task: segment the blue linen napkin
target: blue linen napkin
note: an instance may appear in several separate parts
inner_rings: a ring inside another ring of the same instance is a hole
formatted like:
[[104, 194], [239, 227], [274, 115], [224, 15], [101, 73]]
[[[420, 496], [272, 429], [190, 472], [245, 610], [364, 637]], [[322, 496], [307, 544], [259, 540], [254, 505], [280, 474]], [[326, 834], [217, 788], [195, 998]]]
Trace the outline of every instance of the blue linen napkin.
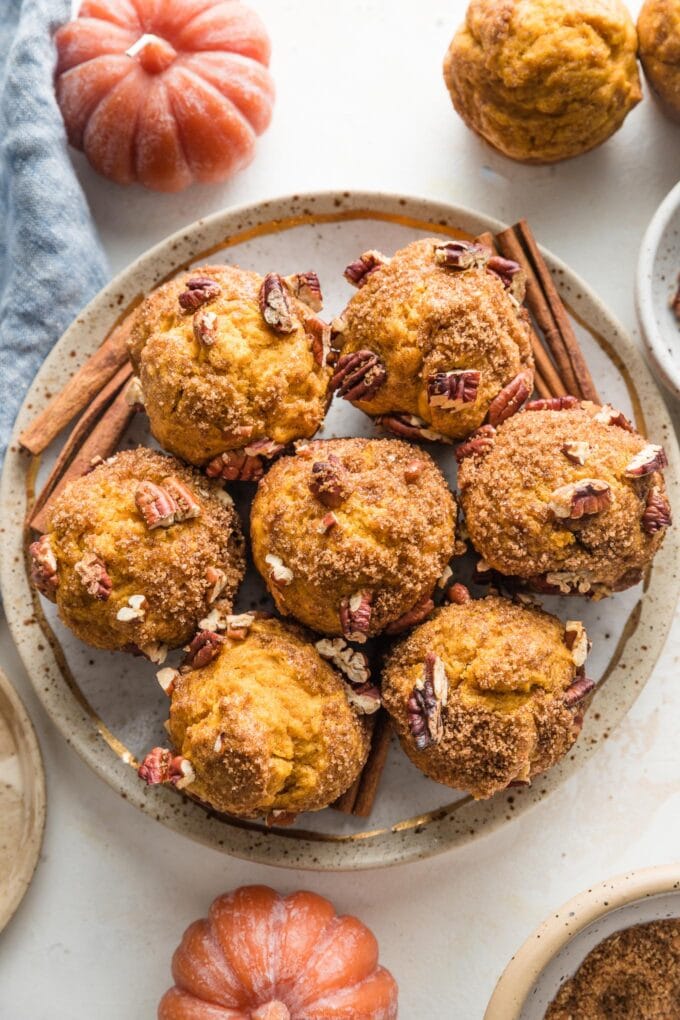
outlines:
[[58, 26], [70, 18], [70, 0], [0, 0], [3, 14], [0, 36], [0, 377], [3, 383], [0, 404], [0, 463], [3, 458], [13, 422], [26, 391], [46, 354], [77, 313], [107, 280], [109, 273], [82, 190], [69, 160], [64, 127], [54, 94], [55, 49], [51, 37]]

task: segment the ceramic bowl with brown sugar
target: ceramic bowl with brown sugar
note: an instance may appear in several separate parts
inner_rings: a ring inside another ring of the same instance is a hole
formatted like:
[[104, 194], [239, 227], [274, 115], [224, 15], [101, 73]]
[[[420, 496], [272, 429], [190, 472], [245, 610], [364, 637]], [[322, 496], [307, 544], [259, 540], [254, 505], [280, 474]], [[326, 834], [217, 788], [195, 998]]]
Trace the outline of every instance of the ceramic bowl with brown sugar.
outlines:
[[607, 938], [632, 926], [670, 919], [680, 919], [680, 863], [632, 871], [601, 882], [578, 894], [549, 916], [531, 935], [512, 958], [499, 980], [485, 1012], [484, 1020], [543, 1020], [547, 1009], [565, 981], [572, 977], [592, 950]]

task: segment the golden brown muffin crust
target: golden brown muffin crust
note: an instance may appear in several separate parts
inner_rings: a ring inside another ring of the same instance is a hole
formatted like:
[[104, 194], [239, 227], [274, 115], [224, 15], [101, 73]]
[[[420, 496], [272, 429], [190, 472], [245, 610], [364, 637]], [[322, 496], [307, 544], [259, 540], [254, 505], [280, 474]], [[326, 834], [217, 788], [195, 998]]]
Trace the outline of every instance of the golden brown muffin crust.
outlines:
[[[369, 275], [341, 315], [344, 325], [338, 340], [343, 356], [364, 349], [378, 354], [388, 373], [385, 381], [371, 398], [352, 401], [359, 409], [372, 416], [397, 412], [418, 416], [435, 431], [452, 438], [462, 438], [482, 423], [494, 398], [522, 369], [531, 373], [533, 363], [528, 329], [522, 311], [507, 293], [499, 277], [483, 268], [454, 270], [435, 263], [434, 252], [442, 240], [432, 238], [416, 241], [397, 251], [390, 261]], [[467, 368], [481, 372], [476, 400], [454, 411], [432, 405], [428, 400], [428, 379], [437, 373]]]
[[[284, 458], [275, 463], [260, 485], [251, 512], [251, 535], [254, 560], [282, 613], [294, 615], [311, 628], [328, 634], [341, 634], [340, 604], [362, 590], [372, 593], [369, 635], [376, 634], [430, 593], [453, 553], [456, 505], [446, 481], [429, 455], [403, 441], [353, 438], [307, 443], [295, 457]], [[347, 498], [333, 509], [314, 494], [315, 464], [331, 463], [336, 457]], [[268, 556], [277, 558], [292, 575], [285, 584], [276, 583], [274, 566]], [[326, 530], [324, 523], [331, 513], [336, 521]]]
[[196, 777], [189, 792], [218, 810], [244, 816], [254, 816], [274, 811], [295, 812], [319, 810], [329, 805], [349, 787], [363, 767], [369, 748], [369, 731], [365, 718], [357, 715], [348, 702], [345, 685], [339, 674], [318, 654], [301, 629], [272, 619], [255, 619], [243, 640], [225, 639], [219, 655], [205, 667], [177, 676], [172, 690], [169, 729], [174, 746], [191, 763]]
[[[626, 477], [626, 468], [648, 444], [638, 433], [597, 419], [603, 412], [595, 405], [582, 405], [570, 410], [523, 411], [499, 426], [489, 453], [463, 459], [458, 476], [461, 503], [472, 543], [488, 566], [502, 573], [528, 579], [547, 574], [558, 587], [563, 584], [586, 593], [606, 594], [637, 582], [663, 541], [664, 528], [649, 533], [642, 522], [652, 493], [668, 507], [662, 475], [658, 470], [640, 477]], [[557, 489], [584, 480], [602, 481], [609, 487], [610, 505], [598, 513], [586, 515], [575, 521], [557, 518], [551, 504]], [[582, 454], [583, 464], [573, 458]], [[577, 451], [569, 457], [567, 450]]]
[[[213, 484], [175, 459], [141, 447], [118, 454], [67, 486], [50, 513], [47, 535], [57, 560], [59, 583], [55, 596], [61, 619], [84, 641], [99, 648], [120, 649], [133, 645], [144, 650], [158, 642], [175, 648], [193, 636], [199, 619], [207, 612], [215, 585], [222, 584], [220, 598], [231, 604], [244, 572], [243, 536], [235, 510], [217, 498]], [[199, 505], [199, 516], [150, 531], [134, 499], [140, 482], [145, 481], [160, 485], [169, 477], [176, 478], [188, 488]], [[113, 588], [105, 601], [87, 592], [87, 571], [80, 565], [96, 557], [105, 567]], [[129, 598], [138, 595], [144, 596], [143, 616], [125, 620], [117, 619], [122, 610], [130, 608]], [[216, 579], [209, 574], [209, 568], [222, 572]]]
[[[293, 332], [282, 334], [265, 323], [258, 298], [263, 279], [258, 274], [230, 266], [204, 266], [180, 275], [151, 293], [141, 305], [129, 341], [130, 356], [140, 377], [145, 407], [154, 437], [169, 451], [198, 466], [227, 450], [238, 449], [264, 437], [284, 445], [295, 439], [314, 435], [325, 415], [330, 368], [319, 364], [313, 349], [318, 337], [311, 324], [320, 321], [307, 305], [288, 294], [295, 325]], [[215, 281], [222, 291], [194, 314], [183, 310], [178, 299], [189, 281], [198, 277]], [[213, 341], [208, 345], [195, 337], [194, 320], [206, 311], [215, 316]]]
[[676, 120], [680, 120], [680, 0], [645, 0], [640, 12], [637, 25], [639, 40], [639, 53], [646, 77], [651, 87], [658, 97], [666, 113]]
[[465, 21], [452, 40], [444, 62], [444, 76], [454, 106], [467, 125], [505, 155], [526, 163], [545, 163], [573, 157], [602, 143], [620, 127], [629, 111], [642, 99], [636, 61], [637, 37], [631, 17], [621, 0], [470, 0]]
[[[387, 658], [382, 681], [383, 701], [396, 726], [402, 747], [417, 767], [434, 780], [472, 794], [476, 798], [488, 798], [514, 780], [527, 781], [554, 765], [568, 750], [579, 731], [575, 708], [566, 707], [563, 697], [577, 675], [574, 658], [565, 641], [565, 626], [556, 618], [536, 608], [521, 606], [499, 596], [443, 607], [392, 650]], [[417, 748], [409, 718], [409, 698], [423, 674], [428, 653], [437, 656], [443, 664], [448, 682], [448, 699], [442, 711], [443, 732], [440, 740], [422, 749]]]

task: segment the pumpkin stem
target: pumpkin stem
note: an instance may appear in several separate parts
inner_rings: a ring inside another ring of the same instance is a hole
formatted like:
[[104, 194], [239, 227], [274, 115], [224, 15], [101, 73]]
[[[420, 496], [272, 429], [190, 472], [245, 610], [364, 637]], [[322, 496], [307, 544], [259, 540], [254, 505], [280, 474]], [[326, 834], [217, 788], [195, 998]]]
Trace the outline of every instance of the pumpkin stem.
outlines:
[[252, 1020], [290, 1020], [291, 1015], [287, 1006], [282, 1002], [278, 1000], [273, 1000], [260, 1006], [251, 1014]]
[[177, 52], [167, 40], [153, 34], [145, 33], [126, 51], [126, 55], [132, 58], [136, 58], [145, 71], [150, 74], [158, 74], [167, 69], [177, 56]]

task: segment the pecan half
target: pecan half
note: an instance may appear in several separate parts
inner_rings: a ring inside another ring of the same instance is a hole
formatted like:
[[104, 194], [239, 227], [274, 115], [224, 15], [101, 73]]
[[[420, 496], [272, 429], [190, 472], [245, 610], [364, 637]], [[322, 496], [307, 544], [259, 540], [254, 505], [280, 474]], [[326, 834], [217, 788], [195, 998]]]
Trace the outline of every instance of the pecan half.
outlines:
[[173, 497], [162, 487], [147, 480], [143, 480], [137, 484], [134, 497], [137, 509], [143, 518], [148, 529], [153, 530], [159, 527], [170, 527], [175, 521], [178, 507]]
[[350, 641], [355, 641], [359, 643], [365, 643], [369, 630], [372, 611], [373, 592], [363, 590], [355, 593], [348, 599], [343, 599], [339, 608], [339, 614], [342, 631], [345, 638]]
[[170, 783], [180, 789], [184, 788], [195, 781], [196, 776], [189, 760], [180, 755], [175, 755], [166, 748], [156, 747], [146, 755], [138, 770], [138, 776], [149, 785], [156, 785], [164, 783]]
[[559, 411], [572, 409], [580, 403], [576, 397], [569, 395], [565, 395], [548, 398], [540, 398], [528, 402], [525, 407], [525, 411], [540, 411], [544, 410]]
[[201, 630], [195, 636], [188, 647], [187, 654], [182, 663], [182, 671], [201, 669], [217, 658], [225, 639], [218, 633], [207, 630]]
[[612, 501], [612, 494], [610, 485], [603, 480], [586, 478], [579, 481], [561, 486], [553, 491], [547, 506], [556, 518], [563, 519], [575, 520], [601, 512], [609, 507]]
[[313, 463], [308, 486], [311, 493], [325, 506], [331, 509], [337, 509], [348, 499], [352, 491], [352, 486], [349, 474], [337, 456], [330, 454], [327, 460]]
[[374, 714], [381, 706], [381, 698], [379, 689], [374, 685], [369, 682], [359, 686], [354, 686], [350, 684], [345, 684], [345, 688], [350, 706], [354, 708], [359, 714], [364, 715]]
[[385, 629], [385, 633], [389, 635], [399, 634], [408, 629], [424, 621], [430, 615], [434, 608], [434, 603], [432, 599], [429, 595], [425, 595], [408, 611], [391, 623]]
[[596, 686], [595, 682], [590, 678], [583, 676], [576, 679], [566, 690], [564, 696], [564, 704], [568, 707], [572, 707], [579, 703], [593, 691]]
[[561, 448], [561, 452], [573, 463], [584, 465], [590, 452], [590, 447], [588, 443], [584, 441], [567, 441]]
[[338, 361], [330, 385], [331, 390], [337, 391], [338, 395], [350, 401], [357, 400], [368, 400], [380, 389], [387, 379], [387, 369], [377, 353], [363, 349], [358, 351], [341, 356]]
[[624, 472], [627, 477], [634, 478], [639, 478], [663, 469], [668, 466], [668, 461], [664, 450], [662, 446], [654, 444], [648, 444], [637, 454], [636, 454], [626, 467]]
[[319, 312], [323, 305], [323, 298], [319, 278], [316, 272], [310, 271], [284, 277], [283, 282], [294, 297], [301, 301], [314, 311]]
[[205, 304], [214, 301], [221, 293], [221, 287], [216, 281], [208, 277], [194, 277], [186, 282], [186, 290], [180, 293], [178, 299], [180, 306], [185, 313], [195, 312]]
[[74, 565], [74, 569], [88, 594], [101, 601], [106, 601], [110, 596], [112, 589], [112, 581], [106, 569], [105, 563], [94, 553], [89, 551]]
[[30, 574], [33, 584], [44, 596], [52, 601], [56, 601], [55, 594], [59, 584], [59, 579], [57, 571], [57, 561], [49, 534], [45, 534], [29, 546], [30, 568]]
[[296, 330], [296, 322], [293, 315], [287, 292], [282, 279], [278, 274], [270, 273], [265, 276], [259, 292], [259, 304], [262, 315], [266, 323], [276, 332], [280, 334], [290, 334]]
[[435, 263], [444, 267], [459, 270], [464, 270], [470, 268], [482, 268], [488, 263], [492, 253], [488, 247], [472, 242], [461, 240], [453, 240], [434, 246], [434, 259]]
[[492, 254], [487, 263], [487, 271], [499, 277], [506, 290], [520, 303], [524, 300], [526, 289], [526, 276], [519, 263], [495, 254]]
[[193, 320], [193, 331], [196, 341], [200, 344], [207, 347], [213, 346], [217, 339], [217, 332], [216, 327], [217, 319], [217, 315], [210, 311], [204, 310], [196, 313]]
[[255, 441], [240, 449], [226, 451], [211, 460], [204, 469], [206, 474], [209, 478], [221, 478], [228, 481], [257, 481], [264, 475], [264, 466], [263, 459], [272, 459], [285, 449], [283, 445], [267, 438], [263, 438]]
[[491, 425], [483, 425], [470, 435], [466, 441], [458, 445], [455, 452], [457, 463], [461, 464], [466, 458], [474, 456], [484, 456], [489, 453], [493, 446], [495, 441], [496, 429]]
[[467, 404], [476, 402], [481, 376], [480, 371], [469, 369], [463, 369], [437, 373], [429, 376], [427, 384], [427, 395], [430, 406], [437, 407], [447, 410], [459, 410]]
[[607, 404], [602, 406], [598, 412], [594, 416], [593, 420], [603, 424], [620, 427], [631, 433], [635, 431], [634, 427], [624, 414], [610, 405]]
[[657, 487], [652, 486], [647, 495], [646, 505], [642, 517], [642, 528], [648, 534], [654, 534], [672, 524], [672, 515], [670, 506], [667, 500]]
[[436, 744], [441, 740], [444, 731], [443, 726], [442, 710], [446, 706], [448, 698], [448, 680], [443, 661], [432, 652], [427, 652], [422, 677], [417, 681], [407, 701], [407, 717], [410, 730], [418, 750], [423, 750], [432, 744]]
[[488, 423], [495, 427], [519, 411], [521, 407], [529, 397], [533, 386], [533, 382], [531, 374], [527, 372], [521, 372], [509, 383], [499, 393], [490, 404], [488, 414]]
[[168, 476], [162, 480], [162, 487], [170, 496], [174, 501], [176, 506], [175, 517], [175, 522], [181, 522], [198, 517], [201, 512], [201, 507], [190, 488], [183, 483], [175, 476]]
[[446, 598], [450, 603], [458, 605], [463, 605], [471, 600], [471, 596], [469, 591], [466, 586], [461, 583], [455, 583], [446, 590]]
[[352, 684], [361, 685], [368, 683], [370, 679], [370, 671], [367, 656], [362, 652], [353, 648], [342, 638], [325, 638], [316, 642], [315, 646], [320, 655], [334, 664], [347, 678]]
[[424, 420], [414, 415], [397, 412], [393, 412], [385, 415], [380, 415], [375, 418], [375, 423], [390, 431], [397, 436], [415, 440], [432, 441], [437, 441], [450, 444], [453, 440], [430, 428]]
[[376, 250], [369, 250], [361, 255], [359, 259], [349, 264], [345, 269], [343, 274], [346, 280], [358, 288], [362, 287], [366, 282], [370, 275], [385, 265], [389, 265], [391, 259]]
[[283, 562], [280, 557], [273, 554], [267, 554], [264, 561], [270, 566], [270, 579], [279, 587], [286, 587], [291, 584], [294, 578], [294, 574]]
[[590, 648], [590, 644], [587, 633], [583, 624], [579, 621], [567, 621], [565, 625], [564, 637], [564, 641], [567, 648], [571, 653], [575, 665], [579, 668], [583, 666], [585, 662]]

